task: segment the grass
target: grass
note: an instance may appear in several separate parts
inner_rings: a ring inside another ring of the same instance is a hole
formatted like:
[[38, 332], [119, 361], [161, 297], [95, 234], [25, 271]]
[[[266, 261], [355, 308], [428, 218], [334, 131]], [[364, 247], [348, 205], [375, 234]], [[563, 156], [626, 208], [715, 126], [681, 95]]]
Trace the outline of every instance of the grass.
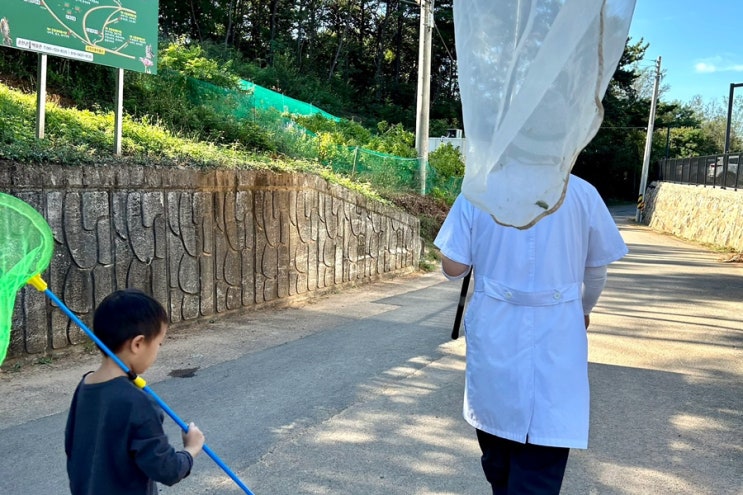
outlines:
[[276, 153], [264, 154], [246, 151], [234, 146], [202, 141], [174, 133], [152, 119], [137, 121], [125, 115], [122, 125], [122, 156], [114, 155], [114, 115], [110, 112], [99, 112], [63, 107], [53, 100], [47, 103], [46, 114], [45, 139], [35, 138], [36, 120], [36, 96], [0, 84], [0, 159], [21, 163], [50, 163], [63, 165], [108, 164], [119, 164], [171, 166], [189, 166], [197, 168], [220, 168], [250, 170], [265, 170], [284, 173], [305, 173], [319, 175], [329, 182], [341, 185], [366, 197], [385, 203], [390, 203], [367, 183], [360, 183], [334, 173], [318, 161], [294, 159]]
[[[281, 173], [305, 173], [319, 176], [330, 183], [339, 185], [370, 199], [389, 205], [394, 205], [421, 220], [421, 237], [424, 245], [419, 268], [424, 271], [436, 270], [439, 264], [438, 250], [432, 243], [448, 210], [445, 200], [431, 196], [421, 196], [414, 192], [396, 187], [391, 188], [377, 182], [372, 183], [336, 173], [317, 159], [298, 159], [276, 152], [252, 152], [237, 144], [218, 144], [175, 132], [152, 116], [137, 120], [124, 115], [122, 134], [122, 156], [114, 155], [114, 116], [112, 112], [83, 110], [61, 105], [58, 98], [52, 95], [47, 103], [45, 138], [40, 140], [35, 137], [36, 119], [36, 95], [0, 83], [0, 160], [21, 163], [48, 163], [68, 166], [85, 165], [122, 165], [190, 167], [205, 169], [265, 170]], [[307, 140], [306, 136], [279, 131], [274, 136], [278, 143], [282, 140]], [[302, 142], [309, 147], [316, 144]]]

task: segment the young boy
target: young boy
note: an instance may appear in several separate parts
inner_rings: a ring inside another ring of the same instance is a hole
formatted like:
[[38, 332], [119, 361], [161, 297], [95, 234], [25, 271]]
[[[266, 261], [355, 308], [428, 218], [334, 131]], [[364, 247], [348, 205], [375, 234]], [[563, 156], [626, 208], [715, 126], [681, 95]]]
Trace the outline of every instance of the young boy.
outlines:
[[[191, 422], [188, 433], [182, 434], [184, 450], [176, 451], [170, 444], [162, 428], [163, 414], [152, 397], [132, 384], [124, 371], [106, 354], [98, 370], [85, 374], [73, 396], [65, 433], [65, 450], [67, 458], [67, 469], [72, 495], [151, 495], [157, 493], [156, 482], [172, 485], [189, 475], [195, 457], [201, 452], [204, 442], [204, 434]], [[127, 289], [113, 292], [101, 302], [94, 315], [93, 332], [134, 374], [141, 374], [153, 364], [166, 334], [168, 321], [166, 311], [156, 300], [139, 290]]]

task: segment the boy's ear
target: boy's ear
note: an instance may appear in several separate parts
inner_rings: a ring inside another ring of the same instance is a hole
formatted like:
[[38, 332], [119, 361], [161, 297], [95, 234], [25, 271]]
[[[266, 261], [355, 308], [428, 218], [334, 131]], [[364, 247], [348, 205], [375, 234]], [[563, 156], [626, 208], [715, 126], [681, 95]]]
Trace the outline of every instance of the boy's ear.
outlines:
[[131, 339], [130, 342], [129, 346], [131, 351], [134, 352], [138, 351], [141, 348], [145, 341], [145, 339], [144, 335], [140, 334]]

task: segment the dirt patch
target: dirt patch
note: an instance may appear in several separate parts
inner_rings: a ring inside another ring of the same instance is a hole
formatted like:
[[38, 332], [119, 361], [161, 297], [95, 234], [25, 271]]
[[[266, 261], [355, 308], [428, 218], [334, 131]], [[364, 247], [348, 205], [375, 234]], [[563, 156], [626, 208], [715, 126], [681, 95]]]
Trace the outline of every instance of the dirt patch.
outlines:
[[388, 199], [393, 202], [399, 207], [414, 215], [420, 215], [422, 214], [443, 220], [446, 216], [449, 210], [449, 206], [443, 200], [427, 196], [423, 196], [411, 193], [399, 194]]
[[421, 223], [421, 236], [425, 242], [432, 242], [439, 230], [450, 209], [449, 205], [445, 201], [428, 196], [423, 196], [411, 193], [402, 193], [387, 198], [400, 208], [413, 215], [419, 218]]

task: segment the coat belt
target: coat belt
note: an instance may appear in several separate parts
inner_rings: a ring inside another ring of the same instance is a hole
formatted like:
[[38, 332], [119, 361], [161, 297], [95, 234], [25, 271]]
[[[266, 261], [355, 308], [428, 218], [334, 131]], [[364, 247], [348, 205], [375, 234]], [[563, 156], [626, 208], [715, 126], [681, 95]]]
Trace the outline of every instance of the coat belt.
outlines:
[[475, 291], [483, 292], [488, 296], [492, 298], [516, 305], [537, 307], [561, 304], [581, 298], [581, 283], [571, 283], [550, 289], [537, 291], [525, 291], [512, 288], [485, 277], [478, 277], [475, 273]]

